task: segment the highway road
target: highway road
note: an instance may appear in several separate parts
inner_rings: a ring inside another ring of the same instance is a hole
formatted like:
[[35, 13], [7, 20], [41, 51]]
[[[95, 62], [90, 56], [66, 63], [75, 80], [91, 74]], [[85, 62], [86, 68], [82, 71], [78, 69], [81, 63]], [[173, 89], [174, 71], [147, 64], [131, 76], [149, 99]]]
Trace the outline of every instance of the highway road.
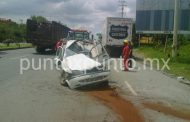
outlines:
[[113, 65], [110, 79], [118, 89], [118, 94], [122, 95], [125, 98], [133, 102], [134, 105], [138, 106], [139, 110], [140, 110], [142, 115], [144, 115], [145, 120], [149, 122], [189, 122], [190, 120], [190, 86], [181, 82], [182, 81], [178, 80], [176, 76], [157, 70], [151, 70], [149, 66], [148, 65], [146, 70], [143, 69], [144, 66], [142, 61], [136, 60], [137, 62], [135, 69], [132, 70], [128, 72], [125, 72], [117, 68], [113, 68], [116, 66], [114, 65], [119, 65], [119, 62], [117, 58], [117, 62]]
[[[110, 91], [104, 90], [94, 91], [90, 89], [90, 93], [77, 90], [71, 90], [67, 87], [64, 87], [59, 84], [59, 72], [55, 70], [51, 70], [48, 68], [45, 70], [34, 71], [31, 67], [20, 75], [20, 59], [26, 58], [30, 60], [47, 59], [53, 59], [55, 55], [51, 53], [42, 55], [36, 54], [34, 48], [29, 49], [23, 49], [8, 51], [1, 51], [0, 54], [0, 122], [8, 122], [12, 121], [19, 122], [47, 121], [54, 122], [103, 122], [117, 122], [122, 120], [122, 116], [128, 116], [132, 110], [129, 106], [135, 106], [140, 114], [144, 119], [145, 121], [152, 122], [158, 122], [162, 121], [167, 122], [186, 122], [190, 121], [190, 86], [183, 84], [173, 76], [154, 70], [137, 70], [138, 67], [142, 67], [141, 61], [137, 63], [137, 68], [129, 72], [125, 72], [120, 69], [114, 69], [114, 66], [118, 65], [119, 60], [115, 58], [116, 64], [113, 63], [109, 83], [111, 87], [116, 89], [114, 93], [122, 97], [132, 103], [123, 104], [123, 101], [116, 101], [120, 98], [111, 98], [116, 95], [106, 93]], [[128, 110], [121, 110], [125, 108]], [[124, 105], [130, 105], [127, 107]], [[97, 99], [95, 100], [94, 95]]]
[[100, 122], [107, 121], [111, 122], [118, 121], [118, 119], [110, 109], [99, 102], [94, 100], [93, 98], [80, 91], [71, 90], [66, 87], [61, 86], [59, 83], [59, 73], [55, 70], [35, 71], [30, 68], [29, 70], [25, 71], [23, 75], [20, 74], [20, 59], [25, 58], [38, 60], [40, 58], [44, 59], [47, 58], [53, 58], [54, 56], [53, 54], [49, 55], [40, 55], [36, 54], [34, 49], [30, 48], [31, 49], [23, 49], [8, 51], [1, 51], [0, 54], [0, 122], [12, 122], [10, 121], [18, 122]]

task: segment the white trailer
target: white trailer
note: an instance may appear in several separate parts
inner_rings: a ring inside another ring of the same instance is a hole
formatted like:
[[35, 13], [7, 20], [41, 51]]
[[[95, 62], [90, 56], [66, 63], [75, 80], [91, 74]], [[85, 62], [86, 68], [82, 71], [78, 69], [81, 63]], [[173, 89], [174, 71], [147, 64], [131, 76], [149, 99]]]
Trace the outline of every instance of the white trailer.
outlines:
[[111, 56], [113, 54], [121, 55], [121, 52], [123, 47], [123, 43], [124, 39], [127, 39], [128, 41], [132, 41], [132, 34], [133, 20], [130, 18], [123, 18], [111, 17], [107, 17], [103, 27], [102, 38], [102, 43], [106, 48], [108, 52]]

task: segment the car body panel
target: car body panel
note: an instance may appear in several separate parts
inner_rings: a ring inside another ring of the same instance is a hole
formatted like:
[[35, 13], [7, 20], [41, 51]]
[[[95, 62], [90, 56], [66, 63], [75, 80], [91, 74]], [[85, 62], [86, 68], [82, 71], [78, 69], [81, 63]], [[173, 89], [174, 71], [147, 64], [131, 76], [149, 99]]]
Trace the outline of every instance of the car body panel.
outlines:
[[66, 58], [63, 60], [63, 64], [65, 63], [69, 69], [73, 70], [77, 70], [82, 71], [91, 69], [95, 67], [97, 67], [101, 65], [100, 63], [96, 61], [91, 59], [91, 58], [88, 57], [83, 54], [75, 54], [77, 55], [70, 56]]
[[[105, 66], [105, 62], [103, 62], [103, 58], [107, 57], [107, 60], [109, 57], [106, 51], [102, 46], [98, 45], [98, 47], [96, 43], [87, 44], [80, 41], [74, 40], [69, 40], [66, 45], [63, 46], [59, 48], [55, 58], [54, 60], [56, 65], [60, 67], [63, 73], [61, 74], [66, 74], [65, 81], [71, 89], [75, 89], [75, 88], [87, 85], [105, 81], [109, 79], [108, 78], [110, 72], [108, 69], [100, 68]], [[98, 58], [102, 57], [101, 58], [101, 59]]]
[[83, 86], [91, 84], [100, 82], [105, 81], [109, 80], [108, 79], [109, 71], [105, 72], [102, 72], [98, 73], [88, 74], [80, 76], [73, 78], [70, 79], [66, 81], [71, 89], [73, 89]]

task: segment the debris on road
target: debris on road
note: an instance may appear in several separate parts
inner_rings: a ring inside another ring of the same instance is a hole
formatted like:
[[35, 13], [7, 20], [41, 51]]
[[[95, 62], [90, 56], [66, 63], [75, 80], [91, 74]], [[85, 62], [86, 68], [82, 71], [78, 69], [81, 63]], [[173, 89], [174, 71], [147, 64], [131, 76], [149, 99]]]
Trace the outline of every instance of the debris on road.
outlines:
[[144, 122], [144, 118], [140, 115], [139, 111], [131, 102], [126, 100], [121, 97], [120, 97], [115, 88], [112, 88], [108, 86], [103, 88], [101, 88], [99, 87], [98, 89], [89, 91], [87, 93], [91, 96], [96, 98], [101, 101], [103, 101], [104, 104], [110, 108], [116, 113], [117, 113], [119, 117], [122, 122]]
[[188, 110], [180, 110], [174, 109], [170, 107], [163, 105], [165, 104], [151, 103], [143, 103], [143, 106], [150, 109], [163, 113], [167, 115], [176, 116], [174, 117], [180, 118], [185, 120], [189, 120], [190, 122], [190, 110], [186, 111]]
[[177, 77], [178, 80], [184, 80], [184, 77], [182, 76]]
[[189, 85], [190, 87], [190, 81], [181, 76], [176, 78], [178, 79], [177, 80], [181, 83], [186, 84], [184, 85]]

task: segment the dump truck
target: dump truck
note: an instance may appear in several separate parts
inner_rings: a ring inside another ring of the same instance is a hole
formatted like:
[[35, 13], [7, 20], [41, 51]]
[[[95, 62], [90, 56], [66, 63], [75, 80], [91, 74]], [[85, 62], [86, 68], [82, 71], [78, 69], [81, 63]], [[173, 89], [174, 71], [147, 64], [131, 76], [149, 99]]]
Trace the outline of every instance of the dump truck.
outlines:
[[36, 50], [38, 53], [42, 53], [45, 52], [46, 49], [50, 49], [55, 50], [55, 46], [57, 42], [59, 40], [67, 37], [68, 33], [70, 30], [70, 28], [60, 23], [54, 21], [50, 22], [51, 21], [38, 22], [34, 20], [28, 19], [27, 22], [27, 41], [28, 43], [32, 43], [36, 48]]
[[123, 18], [113, 17], [110, 17], [106, 18], [103, 28], [102, 35], [102, 43], [105, 47], [110, 56], [116, 56], [114, 55], [120, 56], [122, 51], [123, 45], [124, 38], [125, 39], [129, 40], [127, 41], [132, 41], [132, 32], [133, 22], [131, 18]]

